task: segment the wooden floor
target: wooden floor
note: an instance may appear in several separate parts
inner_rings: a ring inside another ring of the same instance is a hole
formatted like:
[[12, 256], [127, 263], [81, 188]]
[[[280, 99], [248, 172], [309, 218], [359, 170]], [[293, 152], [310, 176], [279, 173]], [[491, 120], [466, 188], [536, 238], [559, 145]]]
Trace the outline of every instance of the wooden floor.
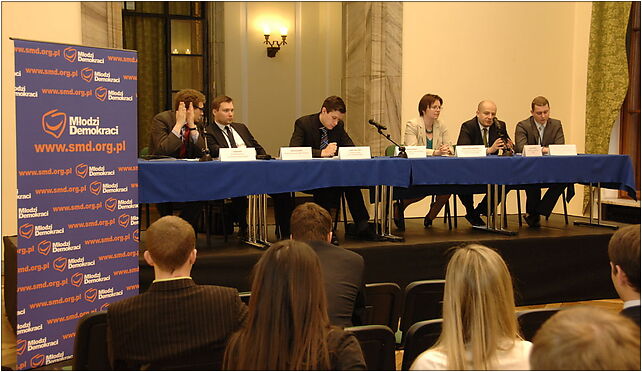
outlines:
[[[446, 241], [460, 239], [457, 229], [449, 230], [446, 225], [439, 221], [435, 221], [435, 226], [429, 230], [423, 230], [422, 219], [407, 219], [407, 230], [405, 236], [407, 243], [416, 240], [424, 240], [429, 236], [433, 239], [438, 239]], [[215, 237], [215, 247], [206, 247], [203, 234], [199, 234], [199, 255], [218, 255], [245, 254], [256, 249], [238, 244], [233, 235], [228, 243], [223, 243], [221, 237]], [[15, 348], [16, 336], [11, 327], [6, 316], [3, 296], [2, 305], [2, 366], [14, 369], [16, 364], [16, 357]], [[593, 301], [558, 303], [518, 307], [517, 310], [563, 307], [582, 305], [596, 306], [618, 313], [622, 307], [622, 301], [618, 299], [604, 299]], [[517, 216], [509, 216], [509, 223], [513, 230], [518, 230], [520, 235], [540, 234], [545, 233], [547, 229], [559, 230], [551, 223], [547, 228], [547, 223], [543, 221], [543, 227], [540, 231], [529, 229], [525, 225], [521, 228], [517, 228]], [[41, 370], [70, 370], [71, 361], [64, 362], [39, 368]], [[366, 246], [373, 243], [367, 242], [345, 241], [341, 239], [342, 247]], [[495, 237], [491, 234], [479, 232], [478, 240], [483, 241]], [[398, 351], [396, 357], [397, 369], [400, 370], [403, 351]], [[459, 229], [470, 229], [469, 225], [460, 217], [459, 222]], [[551, 218], [558, 220], [563, 216], [555, 215]], [[1, 279], [4, 293], [4, 274]], [[152, 220], [156, 217], [152, 211]], [[569, 217], [572, 221], [578, 218]], [[272, 227], [270, 234], [274, 234]], [[341, 232], [339, 237], [344, 238]]]

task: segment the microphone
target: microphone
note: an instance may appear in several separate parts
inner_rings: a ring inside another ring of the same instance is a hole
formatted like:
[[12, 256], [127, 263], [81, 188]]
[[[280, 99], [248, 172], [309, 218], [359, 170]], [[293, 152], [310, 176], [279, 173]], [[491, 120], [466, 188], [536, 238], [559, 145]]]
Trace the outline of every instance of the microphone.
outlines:
[[502, 140], [506, 146], [502, 152], [502, 155], [506, 156], [510, 156], [513, 154], [512, 149], [508, 147], [509, 139], [505, 123], [500, 122], [496, 117], [492, 119], [497, 128], [498, 134], [498, 135]]
[[378, 123], [373, 119], [370, 119], [368, 120], [369, 124], [370, 124], [374, 126], [379, 130], [387, 130], [387, 127]]
[[204, 138], [205, 147], [202, 149], [203, 153], [202, 157], [198, 160], [201, 162], [207, 161], [211, 161], [213, 160], [210, 153], [207, 142], [207, 127], [209, 124], [208, 116], [207, 113], [204, 113], [203, 122], [203, 132], [202, 134]]

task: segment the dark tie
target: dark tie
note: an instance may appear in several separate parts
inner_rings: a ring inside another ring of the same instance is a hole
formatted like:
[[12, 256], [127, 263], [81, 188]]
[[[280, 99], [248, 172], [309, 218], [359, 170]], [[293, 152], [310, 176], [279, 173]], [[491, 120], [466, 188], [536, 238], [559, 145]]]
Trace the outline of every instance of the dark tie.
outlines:
[[179, 153], [179, 158], [185, 158], [187, 154], [187, 146], [189, 139], [189, 132], [190, 132], [189, 128], [185, 125], [183, 128], [182, 135], [182, 142], [181, 147]]
[[483, 142], [485, 147], [488, 147], [488, 130], [489, 129], [485, 128], [483, 130]]
[[322, 150], [326, 148], [329, 144], [328, 139], [328, 132], [326, 128], [325, 127], [321, 127], [323, 128], [320, 128], [321, 132], [320, 149]]
[[229, 143], [231, 148], [236, 148], [237, 146], [230, 128], [228, 124], [226, 127], [225, 125], [225, 129]]

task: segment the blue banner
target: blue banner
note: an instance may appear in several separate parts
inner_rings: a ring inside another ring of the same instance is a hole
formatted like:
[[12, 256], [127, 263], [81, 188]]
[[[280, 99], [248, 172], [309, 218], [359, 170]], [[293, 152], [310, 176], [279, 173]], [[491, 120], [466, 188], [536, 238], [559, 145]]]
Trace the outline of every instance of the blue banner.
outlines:
[[137, 157], [137, 52], [19, 40], [15, 40], [15, 77], [18, 205], [17, 312], [17, 369], [30, 369], [72, 358], [75, 331], [79, 318], [88, 313], [106, 309], [109, 304], [138, 293], [138, 247], [139, 235]]

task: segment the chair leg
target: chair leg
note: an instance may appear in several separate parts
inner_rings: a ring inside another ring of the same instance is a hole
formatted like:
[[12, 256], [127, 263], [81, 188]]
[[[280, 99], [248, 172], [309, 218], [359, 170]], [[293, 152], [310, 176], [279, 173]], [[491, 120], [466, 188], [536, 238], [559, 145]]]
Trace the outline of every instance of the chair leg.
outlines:
[[454, 227], [457, 228], [457, 217], [458, 219], [457, 212], [457, 199], [458, 195], [457, 194], [453, 194], [453, 205], [454, 223]]
[[445, 205], [444, 217], [446, 218], [447, 216], [447, 219], [449, 230], [452, 230], [452, 221], [450, 211], [450, 204], [448, 201]]
[[211, 205], [207, 204], [204, 209], [204, 220], [206, 236], [206, 243], [208, 248], [210, 247], [211, 237]]
[[342, 194], [341, 199], [341, 205], [343, 216], [344, 227], [344, 231], [347, 231], [347, 227], [348, 223], [347, 216], [346, 207], [347, 201], [345, 197], [345, 194]]
[[562, 194], [563, 202], [564, 216], [565, 220], [565, 224], [568, 225], [568, 218], [567, 207], [566, 190], [564, 190]]
[[522, 221], [521, 202], [521, 190], [519, 189], [516, 190], [517, 194], [517, 199], [518, 217], [518, 226], [521, 227], [522, 227]]

